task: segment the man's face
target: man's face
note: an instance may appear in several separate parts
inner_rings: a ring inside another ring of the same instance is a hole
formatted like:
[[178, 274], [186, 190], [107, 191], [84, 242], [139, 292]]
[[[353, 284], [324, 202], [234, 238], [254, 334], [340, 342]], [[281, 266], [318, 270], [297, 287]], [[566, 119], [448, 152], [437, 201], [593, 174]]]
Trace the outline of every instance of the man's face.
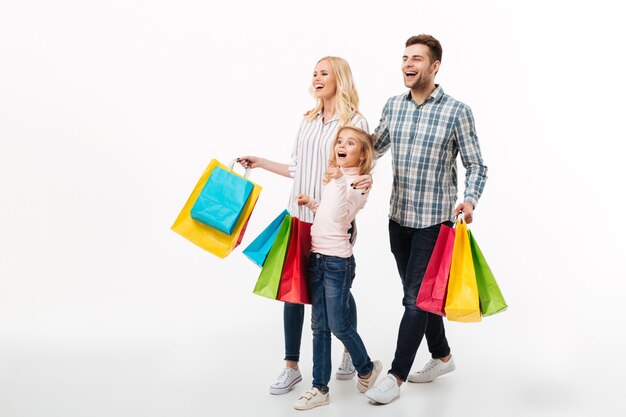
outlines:
[[420, 44], [414, 44], [406, 48], [403, 57], [402, 70], [405, 86], [411, 89], [423, 89], [433, 84], [435, 75], [439, 67], [440, 62], [436, 61], [432, 62], [429, 53], [429, 49], [426, 45]]

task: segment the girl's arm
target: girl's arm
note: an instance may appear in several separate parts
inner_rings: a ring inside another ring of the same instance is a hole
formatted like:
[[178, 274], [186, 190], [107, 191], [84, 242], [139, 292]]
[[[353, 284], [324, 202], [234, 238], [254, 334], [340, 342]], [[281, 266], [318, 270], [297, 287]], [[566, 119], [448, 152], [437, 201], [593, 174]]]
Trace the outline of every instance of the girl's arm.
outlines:
[[370, 190], [364, 191], [361, 189], [350, 189], [346, 188], [346, 213], [347, 221], [350, 222], [355, 219], [358, 212], [365, 206], [367, 199], [367, 192]]
[[299, 207], [300, 206], [304, 205], [306, 206], [315, 214], [319, 205], [319, 204], [316, 200], [311, 198], [308, 195], [300, 194], [296, 197], [296, 201]]
[[367, 198], [367, 194], [363, 193], [359, 190], [349, 189], [346, 178], [338, 167], [336, 168], [329, 168], [327, 172], [333, 180], [328, 184], [332, 186], [325, 189], [324, 199], [328, 198], [332, 205], [332, 216], [335, 222], [351, 222], [356, 216], [359, 210], [365, 205]]

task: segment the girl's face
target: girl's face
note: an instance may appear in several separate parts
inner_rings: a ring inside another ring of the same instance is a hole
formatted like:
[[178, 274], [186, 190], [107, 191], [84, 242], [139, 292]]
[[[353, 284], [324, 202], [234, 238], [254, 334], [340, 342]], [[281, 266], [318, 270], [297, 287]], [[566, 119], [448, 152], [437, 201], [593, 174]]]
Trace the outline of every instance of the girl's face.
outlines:
[[338, 165], [343, 168], [358, 167], [365, 158], [362, 151], [362, 146], [356, 137], [356, 132], [350, 129], [343, 129], [339, 135], [334, 149], [337, 162]]
[[321, 60], [315, 67], [312, 80], [313, 91], [316, 98], [324, 100], [335, 98], [337, 85], [336, 84], [336, 78], [329, 61], [325, 60]]

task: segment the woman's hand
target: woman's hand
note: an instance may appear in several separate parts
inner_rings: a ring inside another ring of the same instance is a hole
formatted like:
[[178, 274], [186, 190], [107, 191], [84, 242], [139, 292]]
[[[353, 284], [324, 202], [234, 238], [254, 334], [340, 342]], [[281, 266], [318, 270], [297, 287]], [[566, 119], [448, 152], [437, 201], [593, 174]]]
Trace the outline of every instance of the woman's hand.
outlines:
[[254, 156], [243, 156], [238, 158], [237, 157], [237, 162], [242, 165], [243, 168], [247, 169], [251, 169], [259, 167], [263, 167], [263, 165], [264, 159], [260, 157]]
[[355, 189], [357, 189], [362, 190], [362, 194], [365, 194], [369, 192], [373, 184], [373, 180], [371, 175], [367, 174], [368, 175], [363, 175], [359, 176], [352, 182], [351, 186]]

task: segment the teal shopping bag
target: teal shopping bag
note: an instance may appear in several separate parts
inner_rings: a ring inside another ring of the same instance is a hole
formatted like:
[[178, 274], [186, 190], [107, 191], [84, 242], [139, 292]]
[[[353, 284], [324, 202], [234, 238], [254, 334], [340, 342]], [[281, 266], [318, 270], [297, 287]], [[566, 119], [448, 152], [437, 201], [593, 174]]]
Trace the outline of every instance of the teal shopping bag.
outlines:
[[190, 212], [191, 218], [226, 234], [231, 235], [254, 186], [252, 182], [247, 179], [248, 169], [245, 178], [232, 171], [234, 165], [234, 161], [231, 165], [230, 170], [226, 170], [218, 166], [214, 169], [204, 186]]
[[292, 217], [288, 215], [284, 216], [279, 230], [266, 259], [253, 291], [255, 294], [272, 299], [276, 299], [280, 282], [282, 270], [284, 263], [287, 250], [290, 241], [290, 237], [292, 222]]
[[255, 238], [253, 242], [248, 245], [243, 251], [243, 254], [247, 256], [250, 260], [262, 268], [275, 239], [278, 234], [281, 225], [283, 221], [284, 217], [288, 215], [288, 211], [284, 210]]
[[468, 232], [472, 256], [478, 289], [480, 302], [480, 307], [482, 316], [489, 316], [505, 310], [508, 307], [492, 272], [470, 230]]

